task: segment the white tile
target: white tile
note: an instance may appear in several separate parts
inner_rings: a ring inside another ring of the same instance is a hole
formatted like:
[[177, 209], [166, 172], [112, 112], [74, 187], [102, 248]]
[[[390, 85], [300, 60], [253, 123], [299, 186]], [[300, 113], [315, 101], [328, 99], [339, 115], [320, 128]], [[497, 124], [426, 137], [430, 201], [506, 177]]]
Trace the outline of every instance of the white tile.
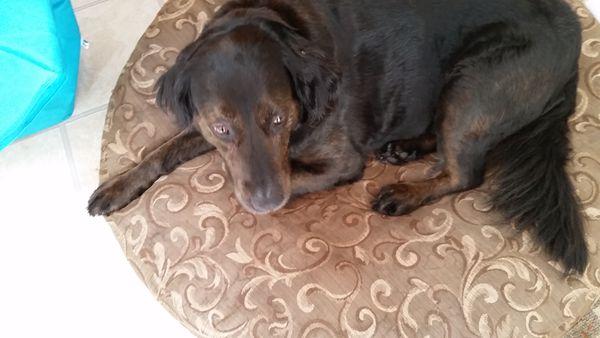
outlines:
[[83, 39], [89, 40], [89, 49], [82, 49], [78, 89], [75, 110], [75, 115], [98, 107], [107, 103], [113, 88], [122, 69], [143, 33], [152, 21], [160, 8], [155, 0], [110, 0], [75, 12], [77, 17]]
[[597, 19], [600, 18], [600, 1], [596, 0], [587, 0], [589, 1], [585, 1], [585, 5], [587, 6], [590, 11]]
[[71, 0], [71, 2], [72, 6], [75, 11], [81, 10], [85, 8], [90, 7], [102, 2], [109, 1], [107, 0]]
[[[164, 310], [145, 287], [127, 261], [108, 224], [103, 219], [87, 217], [84, 206], [87, 198], [74, 189], [68, 158], [69, 153], [78, 161], [77, 172], [84, 178], [93, 175], [97, 161], [99, 133], [102, 128], [103, 113], [98, 113], [18, 142], [0, 152], [0, 222], [2, 229], [0, 240], [0, 264], [2, 268], [0, 286], [2, 291], [0, 337], [175, 337], [191, 337], [190, 333]], [[62, 146], [66, 138], [74, 146], [68, 151]], [[65, 129], [67, 138], [60, 131]]]
[[98, 186], [98, 174], [100, 159], [101, 141], [106, 114], [106, 108], [91, 115], [82, 117], [73, 121], [67, 122], [64, 126], [67, 138], [67, 142], [70, 146], [73, 162], [75, 184], [81, 194], [88, 195]]
[[2, 229], [0, 240], [0, 289], [3, 295], [0, 304], [0, 337], [191, 337], [190, 333], [164, 310], [145, 287], [127, 261], [106, 221], [101, 218], [91, 218], [86, 214], [85, 207], [88, 195], [97, 183], [101, 136], [108, 97], [117, 77], [139, 38], [154, 16], [159, 7], [157, 0], [73, 0], [84, 37], [92, 41], [91, 48], [83, 51], [79, 91], [75, 117], [59, 126], [19, 141], [0, 152], [0, 222]]
[[[19, 204], [15, 197], [33, 200], [51, 195], [50, 191], [67, 186], [67, 190], [73, 190], [69, 168], [60, 133], [54, 128], [48, 131], [33, 136], [11, 145], [0, 152], [0, 186], [5, 193], [0, 195], [0, 203], [6, 202], [15, 207]], [[6, 197], [8, 191], [12, 197]], [[8, 204], [2, 204], [4, 209]]]

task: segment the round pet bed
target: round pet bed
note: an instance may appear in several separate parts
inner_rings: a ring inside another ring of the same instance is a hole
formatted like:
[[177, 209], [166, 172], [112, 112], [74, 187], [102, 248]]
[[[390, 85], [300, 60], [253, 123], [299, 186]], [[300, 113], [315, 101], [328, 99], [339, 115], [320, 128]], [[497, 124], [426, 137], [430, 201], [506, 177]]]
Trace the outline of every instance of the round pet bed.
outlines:
[[[108, 219], [129, 261], [158, 300], [197, 336], [217, 337], [428, 336], [435, 337], [508, 336], [562, 336], [590, 310], [600, 294], [600, 200], [599, 195], [600, 173], [600, 27], [580, 3], [573, 3], [582, 19], [584, 38], [578, 108], [571, 121], [574, 149], [570, 170], [587, 219], [591, 264], [584, 275], [564, 278], [561, 268], [533, 244], [527, 235], [515, 233], [508, 224], [498, 224], [497, 217], [486, 205], [485, 188], [453, 196], [403, 217], [387, 218], [370, 211], [370, 201], [381, 186], [399, 178], [408, 179], [425, 165], [416, 162], [409, 171], [373, 162], [367, 168], [363, 180], [352, 185], [303, 197], [274, 215], [256, 216], [249, 214], [236, 202], [219, 154], [211, 153], [188, 163], [162, 179], [131, 205]], [[132, 167], [153, 149], [177, 132], [172, 120], [156, 107], [153, 89], [157, 78], [173, 64], [180, 49], [198, 37], [205, 23], [223, 0], [172, 0], [167, 2], [138, 44], [116, 85], [109, 107], [102, 147], [101, 180], [105, 180]]]

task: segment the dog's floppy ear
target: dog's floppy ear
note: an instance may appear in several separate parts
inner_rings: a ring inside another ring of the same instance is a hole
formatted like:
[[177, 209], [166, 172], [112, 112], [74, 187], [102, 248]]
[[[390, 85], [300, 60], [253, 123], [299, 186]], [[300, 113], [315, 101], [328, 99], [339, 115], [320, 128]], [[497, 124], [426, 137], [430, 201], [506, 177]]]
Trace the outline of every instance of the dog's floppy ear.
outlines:
[[195, 43], [185, 48], [179, 55], [174, 65], [164, 74], [160, 77], [156, 84], [157, 93], [156, 98], [156, 103], [161, 109], [174, 115], [178, 124], [182, 127], [188, 126], [191, 122], [195, 111], [191, 93], [191, 81], [190, 72], [186, 71], [188, 66], [188, 62], [191, 57], [198, 48]]
[[315, 125], [325, 117], [334, 108], [337, 103], [339, 87], [339, 70], [332, 56], [328, 55], [325, 51], [311, 44], [310, 41], [300, 35], [296, 32], [287, 30], [287, 32], [283, 37], [282, 41], [287, 48], [284, 51], [284, 63], [291, 77], [294, 86], [295, 94], [301, 105], [302, 111], [302, 115], [301, 122], [311, 125]]

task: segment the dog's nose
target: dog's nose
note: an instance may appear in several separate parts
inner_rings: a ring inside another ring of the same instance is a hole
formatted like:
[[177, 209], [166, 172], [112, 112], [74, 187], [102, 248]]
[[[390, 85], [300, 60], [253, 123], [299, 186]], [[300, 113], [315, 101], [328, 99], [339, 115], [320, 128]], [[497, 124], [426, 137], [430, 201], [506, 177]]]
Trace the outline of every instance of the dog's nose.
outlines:
[[256, 212], [262, 213], [266, 213], [274, 211], [281, 206], [284, 200], [284, 195], [282, 189], [276, 185], [270, 184], [263, 187], [259, 187], [255, 188], [251, 194], [250, 199], [251, 205]]

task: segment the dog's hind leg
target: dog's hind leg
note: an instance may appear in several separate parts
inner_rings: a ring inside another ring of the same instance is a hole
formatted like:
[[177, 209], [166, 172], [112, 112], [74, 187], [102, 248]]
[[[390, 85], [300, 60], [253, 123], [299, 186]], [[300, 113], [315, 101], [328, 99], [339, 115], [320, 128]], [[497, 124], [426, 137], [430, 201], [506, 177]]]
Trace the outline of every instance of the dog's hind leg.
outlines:
[[[515, 63], [504, 65], [480, 65], [467, 69], [462, 69], [460, 73], [466, 76], [456, 79], [446, 88], [438, 105], [439, 116], [436, 124], [437, 144], [437, 155], [441, 172], [437, 177], [426, 181], [411, 183], [405, 182], [393, 184], [383, 188], [373, 203], [373, 209], [387, 215], [400, 215], [408, 213], [423, 205], [428, 204], [446, 195], [478, 187], [483, 181], [487, 154], [497, 144], [537, 118], [536, 113], [525, 114], [513, 105], [516, 103], [530, 107], [538, 105], [540, 115], [544, 105], [537, 102], [546, 102], [549, 96], [540, 89], [537, 93], [540, 98], [527, 94], [529, 87], [536, 83], [536, 73], [530, 74], [520, 70]], [[519, 84], [522, 88], [514, 89], [515, 84]], [[518, 68], [513, 73], [509, 67]]]
[[396, 183], [383, 188], [372, 204], [375, 210], [388, 215], [401, 215], [412, 211], [445, 195], [477, 187], [483, 182], [486, 156], [497, 143], [513, 134], [538, 117], [553, 94], [552, 86], [540, 87], [539, 83], [555, 81], [548, 69], [556, 65], [557, 59], [543, 57], [548, 54], [543, 50], [534, 48], [529, 39], [519, 31], [503, 22], [482, 27], [472, 33], [448, 69], [446, 83], [437, 107], [435, 130], [437, 137], [437, 156], [440, 160], [442, 170], [438, 177], [425, 181], [414, 183]]
[[485, 159], [490, 144], [488, 136], [484, 131], [474, 132], [478, 125], [471, 122], [471, 128], [462, 131], [456, 124], [466, 120], [460, 117], [473, 114], [466, 105], [448, 105], [444, 113], [452, 118], [446, 118], [440, 131], [440, 147], [437, 155], [440, 160], [441, 173], [435, 178], [421, 182], [406, 182], [389, 185], [383, 188], [373, 203], [373, 209], [383, 214], [390, 215], [400, 215], [408, 213], [425, 204], [430, 203], [447, 194], [467, 190], [478, 186], [483, 182]]
[[[493, 186], [491, 203], [519, 230], [529, 230], [535, 240], [545, 248], [552, 258], [563, 263], [565, 273], [584, 273], [588, 260], [583, 219], [580, 212], [575, 189], [565, 169], [569, 153], [568, 118], [575, 111], [577, 86], [577, 57], [580, 49], [577, 41], [563, 44], [549, 41], [539, 41], [535, 44], [521, 43], [517, 34], [508, 35], [508, 43], [503, 42], [504, 36], [477, 45], [469, 54], [444, 92], [439, 104], [441, 115], [437, 130], [438, 140], [438, 156], [444, 161], [441, 175], [431, 180], [415, 183], [397, 183], [383, 188], [372, 205], [375, 210], [388, 215], [402, 215], [448, 194], [474, 188], [482, 183], [486, 164], [490, 166]], [[564, 52], [559, 56], [551, 51], [563, 48]]]

